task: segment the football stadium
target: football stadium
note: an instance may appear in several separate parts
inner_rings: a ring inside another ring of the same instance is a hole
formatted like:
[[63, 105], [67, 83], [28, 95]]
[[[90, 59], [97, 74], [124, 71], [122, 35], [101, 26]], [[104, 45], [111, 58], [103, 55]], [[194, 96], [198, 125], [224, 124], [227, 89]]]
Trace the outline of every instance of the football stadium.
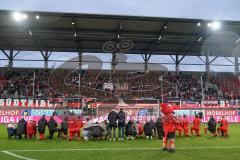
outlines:
[[199, 18], [138, 15], [126, 14], [67, 12], [6, 9], [1, 9], [0, 14], [0, 160], [75, 160], [79, 159], [92, 160], [128, 159], [135, 160], [159, 159], [166, 160], [200, 160], [204, 159], [213, 160], [239, 160], [240, 144], [240, 64], [240, 21]]

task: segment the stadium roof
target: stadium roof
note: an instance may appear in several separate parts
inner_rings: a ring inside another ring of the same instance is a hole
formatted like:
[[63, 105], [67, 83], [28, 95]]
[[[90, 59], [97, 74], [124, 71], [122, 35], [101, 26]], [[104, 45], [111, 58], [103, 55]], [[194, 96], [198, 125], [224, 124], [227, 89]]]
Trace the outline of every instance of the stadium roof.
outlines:
[[[25, 12], [28, 18], [24, 21], [20, 22], [16, 22], [13, 18], [12, 11], [0, 11], [0, 50], [7, 50], [11, 49], [16, 50], [33, 51], [74, 52], [80, 51], [84, 52], [103, 53], [103, 47], [105, 43], [109, 41], [120, 42], [125, 40], [129, 40], [133, 42], [132, 48], [123, 53], [136, 54], [150, 53], [153, 54], [194, 55], [198, 56], [206, 54], [216, 56], [231, 56], [235, 53], [234, 49], [236, 48], [240, 33], [240, 22], [230, 21], [222, 21], [220, 30], [214, 30], [207, 25], [212, 25], [211, 20], [187, 19], [159, 18], [153, 17], [120, 16], [112, 15], [78, 14], [69, 14], [45, 12]], [[37, 14], [40, 18], [36, 19]]]

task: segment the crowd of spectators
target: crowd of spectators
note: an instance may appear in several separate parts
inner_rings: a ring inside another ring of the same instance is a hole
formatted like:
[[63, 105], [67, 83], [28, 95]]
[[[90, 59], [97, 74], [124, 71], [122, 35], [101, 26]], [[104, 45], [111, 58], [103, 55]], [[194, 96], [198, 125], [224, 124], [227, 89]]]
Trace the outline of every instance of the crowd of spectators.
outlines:
[[[239, 94], [234, 96], [226, 93], [226, 89], [222, 87], [221, 82], [211, 78], [207, 79], [206, 76], [202, 75], [202, 82], [199, 74], [180, 73], [176, 75], [174, 72], [165, 73], [157, 72], [148, 72], [150, 73], [139, 72], [117, 71], [114, 75], [109, 71], [102, 71], [92, 70], [82, 71], [79, 76], [79, 71], [75, 71], [59, 69], [59, 70], [48, 71], [44, 70], [33, 70], [9, 71], [0, 77], [0, 98], [26, 98], [30, 97], [39, 98], [52, 98], [63, 97], [67, 98], [78, 97], [89, 97], [103, 99], [130, 99], [153, 98], [176, 98], [186, 100], [202, 100], [202, 92], [205, 100], [213, 100], [239, 98]], [[112, 84], [112, 89], [103, 87], [105, 83]], [[237, 90], [239, 90], [239, 86], [237, 86]], [[126, 86], [121, 88], [124, 84]], [[80, 85], [79, 82], [79, 77], [80, 79]]]

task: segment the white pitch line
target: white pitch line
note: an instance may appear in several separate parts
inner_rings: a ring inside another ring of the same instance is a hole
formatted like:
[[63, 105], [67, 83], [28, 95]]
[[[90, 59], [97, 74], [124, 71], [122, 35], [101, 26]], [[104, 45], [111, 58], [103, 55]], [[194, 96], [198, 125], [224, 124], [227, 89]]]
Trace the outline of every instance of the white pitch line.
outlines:
[[[161, 147], [157, 148], [84, 148], [86, 149], [82, 148], [68, 149], [45, 149], [29, 150], [7, 150], [10, 152], [53, 152], [70, 151], [119, 151], [140, 150], [161, 150]], [[208, 147], [204, 147], [198, 146], [200, 147], [195, 146], [197, 147], [176, 147], [177, 150], [198, 149], [233, 149], [240, 148], [240, 146], [222, 146]]]
[[30, 158], [29, 158], [18, 155], [8, 151], [1, 151], [6, 154], [20, 159], [27, 160], [35, 160]]

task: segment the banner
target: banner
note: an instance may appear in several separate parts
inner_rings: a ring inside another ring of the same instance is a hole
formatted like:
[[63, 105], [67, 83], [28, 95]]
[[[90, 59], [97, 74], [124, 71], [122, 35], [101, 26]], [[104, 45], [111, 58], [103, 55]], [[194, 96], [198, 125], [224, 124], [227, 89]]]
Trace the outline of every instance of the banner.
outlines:
[[[40, 120], [41, 116], [0, 116], [0, 124], [7, 124], [11, 122], [18, 123], [20, 119], [24, 118], [28, 123], [31, 120], [38, 122]], [[59, 125], [62, 121], [62, 117], [58, 116], [54, 116], [54, 118], [57, 122]], [[49, 122], [50, 117], [51, 116], [46, 116], [46, 118]]]
[[[155, 122], [157, 120], [158, 116], [135, 116], [131, 115], [133, 116], [128, 115], [127, 117], [126, 115], [126, 122], [128, 122], [130, 120], [138, 121], [140, 123], [146, 123], [148, 121], [153, 120]], [[108, 114], [96, 117], [94, 117], [89, 121], [92, 123], [96, 123], [96, 122], [100, 123], [105, 120], [107, 120], [108, 116], [106, 115]]]
[[[150, 120], [153, 120], [155, 122], [158, 117], [159, 116], [126, 116], [126, 121], [127, 123], [130, 119], [133, 120], [138, 121], [140, 123], [145, 123]], [[225, 117], [228, 121], [230, 123], [239, 123], [240, 121], [240, 116], [225, 116]], [[96, 123], [96, 122], [100, 123], [105, 120], [107, 120], [107, 115], [105, 115], [103, 116], [95, 117], [89, 121], [93, 122], [91, 123]], [[204, 123], [208, 122], [210, 118], [210, 116], [202, 116], [204, 117], [200, 120]], [[194, 115], [190, 116], [187, 116], [187, 120], [188, 119], [190, 123], [192, 123], [194, 116]], [[222, 116], [213, 116], [217, 122], [221, 120], [222, 118]]]
[[22, 107], [39, 108], [54, 108], [58, 107], [62, 108], [63, 106], [62, 104], [56, 103], [51, 103], [51, 101], [49, 100], [44, 100], [34, 99], [36, 100], [30, 99], [13, 99], [7, 98], [9, 99], [0, 99], [0, 107]]
[[180, 108], [184, 108], [188, 109], [193, 108], [239, 108], [240, 106], [239, 101], [237, 100], [233, 101], [235, 100], [229, 100], [231, 101], [225, 100], [217, 100], [215, 101], [203, 101], [199, 102], [191, 101], [182, 101], [180, 107]]
[[106, 89], [113, 90], [113, 83], [104, 83], [103, 85], [103, 89]]
[[239, 110], [205, 110], [205, 115], [210, 116], [236, 116], [240, 115], [240, 114]]

